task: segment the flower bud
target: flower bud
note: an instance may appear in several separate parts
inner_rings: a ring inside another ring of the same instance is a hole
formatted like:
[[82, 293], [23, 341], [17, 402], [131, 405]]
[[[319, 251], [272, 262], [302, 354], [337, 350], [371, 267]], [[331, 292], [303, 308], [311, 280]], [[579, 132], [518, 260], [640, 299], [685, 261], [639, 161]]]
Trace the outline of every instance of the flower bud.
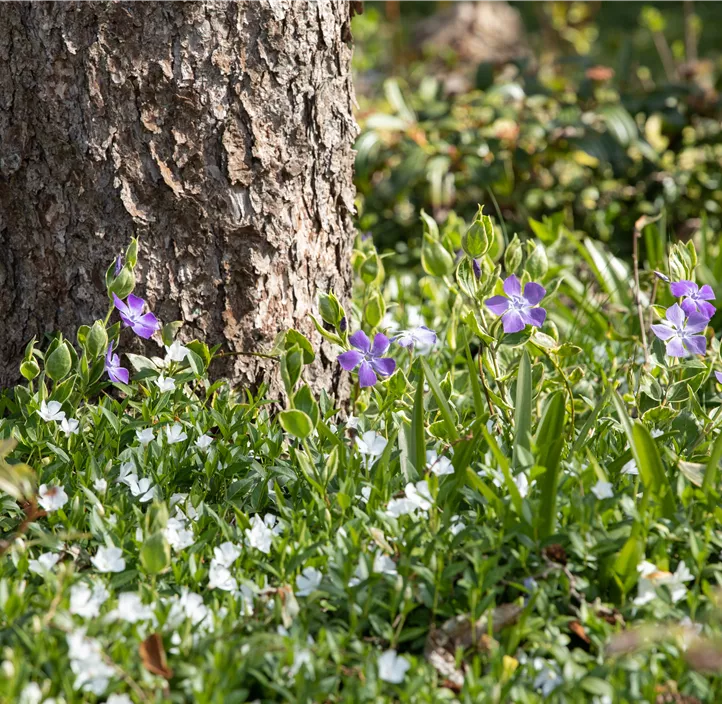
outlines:
[[108, 338], [106, 329], [104, 323], [100, 320], [96, 320], [90, 329], [86, 338], [85, 347], [90, 357], [95, 358], [104, 353], [108, 345]]
[[71, 354], [66, 342], [61, 342], [49, 356], [45, 359], [45, 368], [47, 376], [54, 381], [58, 381], [65, 377], [70, 371], [72, 363]]
[[515, 234], [506, 249], [504, 255], [504, 264], [506, 272], [509, 274], [515, 273], [521, 264], [523, 255], [521, 243], [517, 235]]
[[483, 206], [479, 206], [477, 214], [472, 224], [462, 237], [462, 248], [466, 255], [473, 259], [477, 259], [487, 252], [491, 246], [494, 240], [494, 231], [493, 224], [490, 217], [483, 214]]
[[525, 267], [532, 280], [538, 281], [544, 277], [548, 270], [548, 261], [545, 248], [541, 243], [535, 244], [530, 241], [530, 250]]
[[121, 270], [119, 275], [112, 280], [108, 287], [108, 292], [111, 297], [114, 292], [119, 298], [124, 299], [132, 292], [135, 286], [135, 276], [131, 268], [127, 264]]

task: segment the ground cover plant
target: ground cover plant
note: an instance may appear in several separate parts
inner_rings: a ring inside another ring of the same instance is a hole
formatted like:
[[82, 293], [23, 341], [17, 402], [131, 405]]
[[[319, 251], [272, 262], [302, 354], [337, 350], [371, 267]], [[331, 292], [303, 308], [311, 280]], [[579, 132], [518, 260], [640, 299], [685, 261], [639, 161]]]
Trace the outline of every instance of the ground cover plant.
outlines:
[[[254, 394], [207, 378], [218, 350], [201, 341], [180, 344], [173, 321], [160, 321], [134, 293], [137, 242], [107, 271], [108, 316], [79, 329], [76, 340], [31, 341], [19, 368], [27, 381], [0, 396], [0, 553], [0, 699], [10, 702], [363, 702], [716, 701], [722, 696], [720, 479], [722, 359], [711, 321], [716, 301], [708, 282], [720, 260], [719, 243], [703, 232], [634, 267], [556, 222], [539, 229], [540, 239], [503, 238], [502, 227], [480, 210], [470, 223], [450, 216], [443, 227], [422, 213], [421, 270], [400, 269], [359, 236], [353, 260], [357, 290], [346, 310], [330, 291], [319, 302], [315, 325], [354, 384], [352, 404], [338, 408], [325, 392], [315, 395], [304, 379], [318, 349], [298, 331], [289, 330], [273, 348], [285, 393], [280, 409], [261, 388]], [[153, 356], [130, 353], [133, 336], [164, 341]], [[635, 239], [658, 228], [658, 224], [638, 222]]]

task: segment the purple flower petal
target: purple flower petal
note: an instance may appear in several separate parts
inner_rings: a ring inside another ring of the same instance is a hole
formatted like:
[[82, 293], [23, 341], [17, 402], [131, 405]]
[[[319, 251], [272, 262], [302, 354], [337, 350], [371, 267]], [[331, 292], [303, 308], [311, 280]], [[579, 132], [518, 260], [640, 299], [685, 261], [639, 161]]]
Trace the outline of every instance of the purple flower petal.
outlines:
[[126, 303], [130, 312], [133, 317], [138, 317], [142, 315], [143, 310], [145, 306], [145, 301], [132, 293], [127, 296]]
[[670, 341], [666, 343], [666, 352], [668, 356], [675, 357], [684, 357], [688, 356], [688, 353], [682, 344], [682, 340], [678, 337], [673, 337]]
[[425, 326], [419, 326], [414, 332], [414, 337], [419, 344], [424, 347], [429, 347], [434, 345], [437, 340], [437, 333]]
[[679, 305], [675, 303], [674, 305], [667, 309], [666, 314], [667, 319], [673, 323], [677, 328], [682, 328], [685, 318], [685, 314], [683, 310]]
[[153, 313], [147, 313], [140, 318], [133, 321], [131, 327], [138, 336], [148, 340], [160, 326], [159, 321]]
[[698, 333], [703, 331], [709, 325], [709, 318], [702, 313], [694, 312], [689, 315], [685, 329], [686, 333]]
[[684, 280], [677, 282], [672, 282], [670, 285], [670, 289], [673, 295], [677, 297], [692, 296], [699, 290], [697, 284], [691, 281]]
[[509, 334], [519, 332], [525, 328], [525, 324], [519, 312], [513, 309], [507, 311], [502, 317], [503, 328], [505, 333]]
[[704, 300], [715, 300], [715, 294], [711, 286], [705, 284], [700, 289], [697, 298]]
[[496, 315], [503, 315], [508, 308], [510, 303], [509, 299], [500, 295], [489, 298], [484, 304]]
[[505, 280], [503, 284], [503, 288], [508, 297], [515, 296], [521, 296], [521, 285], [519, 280], [516, 275], [512, 274]]
[[349, 336], [349, 341], [352, 346], [366, 353], [370, 352], [370, 341], [366, 333], [361, 330], [359, 330]]
[[339, 355], [337, 359], [343, 369], [347, 371], [351, 371], [359, 365], [364, 358], [363, 353], [357, 350], [350, 350]]
[[129, 370], [125, 368], [119, 366], [113, 370], [112, 373], [109, 370], [109, 377], [113, 382], [120, 383], [128, 384], [129, 380]]
[[538, 327], [542, 327], [547, 314], [545, 309], [538, 307], [532, 309], [528, 309], [520, 311], [522, 319], [526, 324]]
[[386, 357], [388, 358], [379, 358], [371, 360], [370, 364], [377, 373], [383, 376], [387, 376], [392, 375], [396, 367], [396, 363], [394, 359]]
[[127, 305], [113, 292], [113, 299], [115, 308], [121, 313], [122, 318], [123, 314], [128, 315], [131, 313]]
[[362, 388], [373, 386], [377, 383], [377, 377], [370, 363], [364, 360], [359, 367], [358, 380], [359, 378], [359, 386]]
[[690, 298], [686, 298], [682, 300], [680, 306], [687, 316], [697, 312], [699, 308], [698, 302]]
[[707, 341], [705, 337], [700, 335], [685, 338], [684, 342], [687, 349], [694, 354], [704, 355], [706, 352]]
[[532, 282], [525, 284], [523, 296], [531, 305], [535, 305], [545, 297], [546, 291], [544, 287], [539, 284]]
[[374, 338], [373, 345], [371, 349], [371, 356], [379, 356], [385, 353], [388, 348], [390, 344], [389, 338], [385, 335], [381, 333], [377, 333]]
[[716, 371], [715, 374], [715, 376], [717, 380], [721, 385], [722, 383], [722, 372], [718, 371]]
[[670, 281], [669, 277], [663, 273], [659, 271], [655, 270], [654, 272], [655, 276], [665, 282], [669, 283]]
[[670, 327], [666, 325], [662, 324], [653, 324], [651, 328], [655, 335], [660, 339], [664, 341], [668, 340], [675, 335], [674, 330]]
[[716, 308], [711, 304], [702, 300], [697, 301], [699, 311], [704, 315], [710, 319], [714, 316], [716, 312]]

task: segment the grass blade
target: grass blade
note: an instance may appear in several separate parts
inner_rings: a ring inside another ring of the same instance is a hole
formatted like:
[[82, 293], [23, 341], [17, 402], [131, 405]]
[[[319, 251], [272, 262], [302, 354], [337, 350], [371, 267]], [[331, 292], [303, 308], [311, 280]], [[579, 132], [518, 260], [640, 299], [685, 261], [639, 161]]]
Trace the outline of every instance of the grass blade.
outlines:
[[717, 472], [719, 464], [722, 459], [722, 434], [720, 434], [714, 444], [712, 450], [709, 460], [707, 464], [702, 485], [702, 490], [707, 494], [709, 494], [710, 490], [715, 487]]
[[528, 352], [524, 349], [519, 365], [517, 380], [515, 407], [515, 433], [513, 445], [513, 464], [515, 468], [527, 463], [526, 458], [531, 456], [532, 392], [532, 377], [530, 360]]

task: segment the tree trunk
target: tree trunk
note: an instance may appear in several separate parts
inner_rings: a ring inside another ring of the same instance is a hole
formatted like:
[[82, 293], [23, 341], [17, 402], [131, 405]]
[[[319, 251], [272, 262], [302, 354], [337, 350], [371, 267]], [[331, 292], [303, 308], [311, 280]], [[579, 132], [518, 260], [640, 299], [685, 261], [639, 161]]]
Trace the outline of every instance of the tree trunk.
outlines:
[[[306, 315], [316, 307], [317, 292], [332, 289], [341, 299], [349, 295], [354, 187], [352, 183], [353, 143], [357, 130], [352, 113], [348, 2], [262, 2], [0, 3], [0, 386], [15, 381], [25, 342], [57, 329], [72, 336], [78, 325], [105, 316], [104, 271], [135, 233], [141, 238], [139, 290], [162, 321], [184, 320], [183, 339], [198, 338], [234, 353], [268, 350], [277, 333], [293, 325], [321, 344]], [[253, 386], [269, 376], [269, 364], [252, 356], [229, 356], [214, 371]], [[323, 351], [314, 369], [316, 385], [331, 390], [341, 383], [330, 349]]]

